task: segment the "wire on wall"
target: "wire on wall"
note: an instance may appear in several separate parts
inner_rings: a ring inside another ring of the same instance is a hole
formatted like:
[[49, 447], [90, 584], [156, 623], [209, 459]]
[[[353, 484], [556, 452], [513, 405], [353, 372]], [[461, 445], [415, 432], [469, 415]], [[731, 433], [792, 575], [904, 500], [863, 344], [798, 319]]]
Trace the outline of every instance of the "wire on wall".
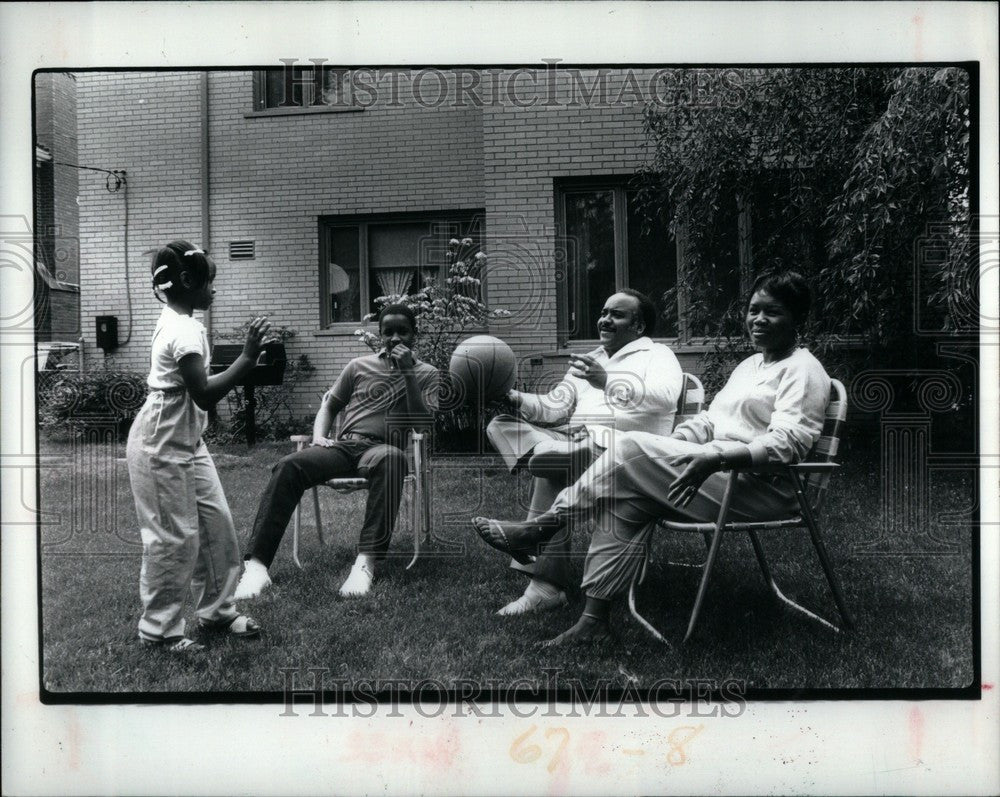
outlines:
[[124, 201], [124, 232], [123, 237], [126, 293], [127, 300], [128, 328], [127, 334], [120, 346], [126, 345], [130, 342], [133, 326], [133, 315], [132, 298], [130, 286], [129, 261], [129, 209], [126, 171], [117, 169], [111, 170], [86, 166], [65, 162], [54, 162], [54, 165], [63, 166], [106, 174], [105, 183], [106, 190], [112, 194], [122, 192]]

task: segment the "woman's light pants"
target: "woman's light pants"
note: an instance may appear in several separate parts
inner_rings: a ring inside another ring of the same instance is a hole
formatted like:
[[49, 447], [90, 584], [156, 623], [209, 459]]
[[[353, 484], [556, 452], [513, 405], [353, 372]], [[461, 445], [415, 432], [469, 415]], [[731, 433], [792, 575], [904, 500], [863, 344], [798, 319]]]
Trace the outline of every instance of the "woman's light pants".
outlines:
[[[647, 538], [659, 519], [695, 522], [713, 522], [718, 515], [729, 474], [715, 473], [706, 480], [690, 503], [681, 509], [666, 499], [667, 489], [685, 468], [675, 462], [680, 455], [723, 451], [741, 446], [733, 442], [699, 444], [640, 432], [620, 433], [611, 447], [571, 486], [560, 492], [552, 506], [553, 511], [572, 517], [593, 515], [596, 528], [589, 547], [582, 586], [588, 596], [608, 600], [626, 591], [645, 554]], [[730, 508], [730, 520], [761, 520], [786, 516], [797, 508], [791, 488], [775, 486], [771, 481], [743, 473], [739, 478], [743, 485], [736, 493]]]

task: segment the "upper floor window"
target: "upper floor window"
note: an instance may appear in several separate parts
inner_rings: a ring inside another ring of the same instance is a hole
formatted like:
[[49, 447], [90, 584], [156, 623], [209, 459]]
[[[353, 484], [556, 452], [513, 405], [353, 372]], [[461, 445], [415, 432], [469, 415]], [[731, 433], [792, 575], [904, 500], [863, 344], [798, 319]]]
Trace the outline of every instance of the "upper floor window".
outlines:
[[264, 69], [254, 72], [254, 110], [258, 112], [284, 112], [362, 110], [353, 104], [347, 70], [321, 65], [306, 64]]
[[444, 280], [449, 263], [448, 242], [452, 239], [471, 239], [472, 243], [461, 248], [462, 258], [471, 259], [479, 249], [483, 234], [482, 212], [457, 212], [404, 214], [358, 217], [329, 217], [320, 220], [320, 269], [321, 323], [324, 328], [340, 322], [359, 322], [365, 314], [377, 311], [375, 299], [382, 296], [412, 294], [421, 288], [427, 280]]

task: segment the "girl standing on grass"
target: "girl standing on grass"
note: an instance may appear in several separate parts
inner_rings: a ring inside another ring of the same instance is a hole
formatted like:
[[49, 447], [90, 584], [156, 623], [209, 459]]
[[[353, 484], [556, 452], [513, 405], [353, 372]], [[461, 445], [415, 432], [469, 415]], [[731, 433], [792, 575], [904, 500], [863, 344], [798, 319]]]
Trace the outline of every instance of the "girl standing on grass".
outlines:
[[260, 634], [258, 623], [237, 611], [231, 597], [240, 574], [239, 547], [231, 514], [213, 461], [202, 439], [207, 420], [207, 410], [221, 400], [255, 364], [270, 326], [266, 318], [255, 318], [249, 328], [241, 356], [223, 373], [209, 377], [210, 352], [205, 327], [193, 317], [193, 310], [208, 310], [214, 296], [215, 264], [204, 251], [181, 239], [156, 250], [151, 266], [154, 295], [165, 305], [153, 333], [148, 397], [131, 427], [126, 451], [129, 474], [144, 546], [139, 588], [143, 608], [138, 634], [144, 645], [163, 647], [173, 652], [198, 652], [205, 647], [186, 637], [182, 610], [187, 591], [191, 589], [199, 628], [245, 639]]

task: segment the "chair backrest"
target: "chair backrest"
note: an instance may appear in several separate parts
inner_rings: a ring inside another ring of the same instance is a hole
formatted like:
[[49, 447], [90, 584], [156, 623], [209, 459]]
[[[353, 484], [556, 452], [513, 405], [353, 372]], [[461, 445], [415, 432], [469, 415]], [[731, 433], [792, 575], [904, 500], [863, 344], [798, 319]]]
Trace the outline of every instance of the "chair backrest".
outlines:
[[[822, 433], [807, 458], [811, 462], [832, 462], [837, 455], [843, 426], [846, 420], [848, 406], [846, 389], [842, 382], [832, 378], [830, 399], [827, 406]], [[827, 489], [831, 472], [811, 473], [806, 480], [807, 493], [810, 497], [813, 508], [817, 510], [821, 508]]]
[[705, 394], [703, 385], [699, 378], [689, 373], [684, 372], [681, 395], [674, 423], [674, 427], [700, 413], [703, 407]]

